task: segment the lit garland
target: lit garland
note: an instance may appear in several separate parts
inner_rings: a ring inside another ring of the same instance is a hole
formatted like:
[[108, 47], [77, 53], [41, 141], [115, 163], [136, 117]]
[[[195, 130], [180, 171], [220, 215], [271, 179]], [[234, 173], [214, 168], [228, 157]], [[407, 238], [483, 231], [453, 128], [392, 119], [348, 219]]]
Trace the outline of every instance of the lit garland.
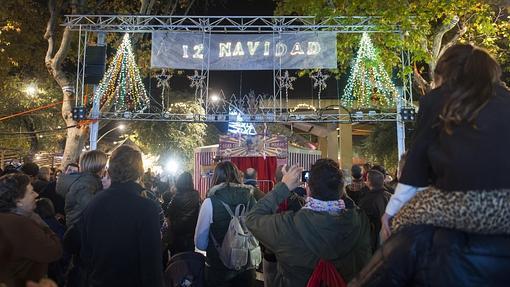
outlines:
[[99, 99], [101, 108], [109, 109], [113, 104], [113, 109], [118, 112], [127, 111], [138, 112], [142, 112], [149, 107], [149, 98], [142, 82], [132, 49], [129, 35], [125, 34], [115, 56], [101, 82], [94, 96], [94, 100]]
[[349, 79], [342, 98], [342, 105], [348, 108], [390, 108], [395, 106], [398, 93], [395, 87], [387, 73], [367, 33], [363, 33], [360, 44], [351, 72]]
[[299, 110], [310, 110], [316, 112], [317, 110], [314, 106], [304, 103], [300, 103], [290, 110], [291, 113], [293, 113]]

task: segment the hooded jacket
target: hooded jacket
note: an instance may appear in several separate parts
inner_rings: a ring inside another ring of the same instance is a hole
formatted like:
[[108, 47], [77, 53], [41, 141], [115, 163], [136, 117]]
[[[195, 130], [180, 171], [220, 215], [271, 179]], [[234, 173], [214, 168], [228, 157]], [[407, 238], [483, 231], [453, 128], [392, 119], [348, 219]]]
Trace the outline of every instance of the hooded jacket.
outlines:
[[358, 209], [350, 199], [345, 200], [347, 209], [337, 216], [322, 212], [317, 212], [307, 209], [302, 209], [297, 212], [289, 212], [274, 214], [279, 204], [289, 196], [290, 192], [285, 184], [281, 183], [276, 185], [274, 190], [266, 195], [247, 216], [246, 225], [259, 241], [275, 253], [278, 263], [278, 272], [274, 286], [293, 287], [305, 287], [316, 265], [320, 259], [331, 261], [339, 272], [345, 281], [352, 279], [368, 261], [371, 255], [370, 238], [370, 230], [367, 217]]
[[84, 173], [80, 173], [65, 175], [61, 176], [58, 180], [56, 189], [58, 194], [59, 194], [65, 198], [66, 225], [69, 227], [76, 223], [83, 211], [96, 193], [103, 189], [100, 176], [91, 173], [85, 172]]
[[200, 207], [200, 196], [196, 190], [187, 190], [183, 191], [178, 191], [169, 204], [166, 211], [166, 216], [169, 221], [169, 229], [165, 236], [164, 242], [168, 244], [172, 255], [182, 252], [189, 251], [194, 251], [194, 235]]

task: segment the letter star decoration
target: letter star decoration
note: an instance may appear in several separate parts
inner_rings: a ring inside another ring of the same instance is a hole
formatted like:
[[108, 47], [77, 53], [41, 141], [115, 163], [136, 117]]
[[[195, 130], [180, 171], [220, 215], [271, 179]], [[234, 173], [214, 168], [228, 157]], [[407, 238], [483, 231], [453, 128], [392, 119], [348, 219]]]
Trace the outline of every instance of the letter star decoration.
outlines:
[[285, 94], [287, 106], [288, 106], [288, 89], [293, 90], [293, 87], [292, 82], [296, 80], [296, 77], [291, 77], [289, 76], [289, 72], [286, 70], [284, 74], [279, 76], [277, 76], [278, 82], [279, 80], [280, 88], [285, 88]]
[[199, 74], [195, 69], [194, 73], [195, 74], [191, 76], [187, 76], [191, 81], [190, 87], [193, 88], [195, 88], [197, 90], [203, 87], [204, 85], [204, 81], [206, 77], [206, 76]]
[[327, 86], [326, 81], [330, 76], [326, 74], [323, 74], [321, 70], [319, 70], [315, 73], [310, 74], [310, 79], [311, 77], [314, 81], [314, 85], [313, 86], [314, 88], [318, 88], [318, 96], [319, 110], [321, 107], [321, 92], [326, 89]]
[[159, 73], [156, 77], [157, 81], [157, 86], [158, 88], [162, 88], [161, 94], [162, 102], [162, 107], [166, 109], [165, 103], [165, 99], [166, 93], [170, 88], [169, 80], [173, 75], [169, 73], [166, 69], [162, 69], [160, 75]]

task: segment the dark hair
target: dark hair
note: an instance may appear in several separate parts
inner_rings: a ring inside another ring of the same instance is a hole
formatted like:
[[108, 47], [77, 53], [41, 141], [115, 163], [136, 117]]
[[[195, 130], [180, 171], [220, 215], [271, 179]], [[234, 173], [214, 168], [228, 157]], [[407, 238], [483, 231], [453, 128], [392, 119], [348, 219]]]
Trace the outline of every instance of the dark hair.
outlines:
[[55, 215], [55, 209], [53, 204], [51, 200], [47, 198], [39, 198], [41, 199], [37, 199], [36, 204], [35, 212], [42, 218], [44, 219], [49, 218], [53, 218]]
[[37, 164], [29, 162], [30, 163], [26, 163], [21, 167], [21, 171], [27, 175], [30, 176], [34, 177], [38, 175], [39, 171], [39, 167]]
[[474, 126], [479, 113], [494, 95], [496, 86], [501, 85], [501, 68], [497, 62], [486, 50], [471, 45], [459, 44], [451, 47], [445, 51], [438, 61], [434, 73], [434, 79], [441, 82], [441, 87], [445, 88], [447, 92], [447, 97], [441, 113], [439, 117], [442, 123], [442, 128], [446, 133], [451, 134], [454, 127], [462, 123], [468, 123]]
[[362, 176], [362, 168], [358, 165], [353, 165], [351, 168], [351, 176], [356, 179], [360, 179]]
[[194, 189], [193, 179], [191, 173], [187, 172], [182, 172], [184, 173], [180, 174], [176, 182], [176, 192], [178, 193], [188, 191], [193, 191]]
[[343, 188], [343, 176], [342, 172], [339, 167], [338, 163], [331, 159], [319, 159], [312, 165], [310, 177], [308, 183], [310, 188], [311, 196], [316, 199], [327, 201], [337, 200], [340, 198], [341, 192]]
[[372, 188], [376, 189], [380, 189], [384, 187], [384, 183], [385, 175], [379, 171], [374, 169], [372, 169], [368, 171], [367, 176], [367, 180]]
[[241, 183], [239, 177], [238, 169], [237, 168], [232, 162], [228, 161], [224, 161], [219, 163], [218, 164], [215, 168], [213, 176], [212, 185], [217, 185], [222, 183], [226, 183], [227, 185], [231, 183], [237, 183], [237, 184]]
[[373, 165], [371, 169], [369, 170], [374, 170], [378, 171], [384, 175], [388, 175], [387, 174], [385, 167], [381, 165]]
[[2, 176], [4, 175], [17, 173], [21, 173], [15, 165], [9, 164], [5, 166], [3, 171]]
[[138, 180], [142, 177], [144, 173], [142, 157], [141, 152], [133, 147], [126, 145], [122, 145], [113, 151], [109, 163], [109, 167], [108, 172], [112, 182], [116, 182], [121, 183], [125, 182]]
[[79, 171], [79, 165], [76, 163], [71, 163], [67, 164], [64, 170], [66, 173], [68, 169], [70, 167], [74, 167], [78, 169]]
[[16, 207], [16, 201], [24, 197], [27, 189], [27, 187], [30, 183], [30, 179], [27, 175], [20, 173], [13, 173], [15, 174], [10, 174], [0, 177], [0, 212], [7, 212]]
[[257, 179], [257, 171], [253, 168], [248, 168], [244, 173], [244, 178], [245, 180], [250, 179], [254, 180]]

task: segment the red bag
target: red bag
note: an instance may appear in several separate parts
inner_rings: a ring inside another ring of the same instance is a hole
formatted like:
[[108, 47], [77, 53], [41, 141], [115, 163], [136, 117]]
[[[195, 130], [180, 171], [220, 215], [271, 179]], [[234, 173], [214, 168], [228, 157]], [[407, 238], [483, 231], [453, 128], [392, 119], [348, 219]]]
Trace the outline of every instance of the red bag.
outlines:
[[307, 287], [345, 287], [347, 286], [345, 282], [332, 263], [321, 258], [315, 267], [314, 270], [307, 284]]

